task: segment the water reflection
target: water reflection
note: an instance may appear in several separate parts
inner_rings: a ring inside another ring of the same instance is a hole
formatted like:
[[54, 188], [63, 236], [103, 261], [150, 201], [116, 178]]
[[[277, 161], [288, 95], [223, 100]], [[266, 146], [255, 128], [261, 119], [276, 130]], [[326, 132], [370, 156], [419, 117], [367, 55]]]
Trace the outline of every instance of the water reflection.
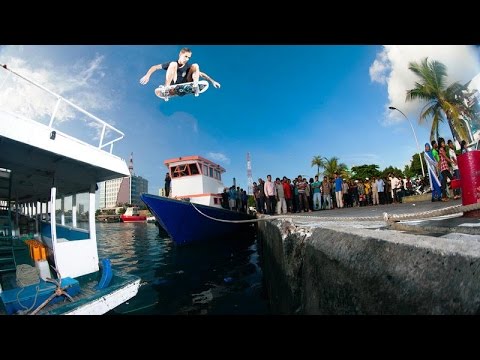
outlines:
[[100, 258], [107, 257], [111, 259], [114, 268], [138, 275], [142, 278], [142, 285], [137, 296], [108, 314], [266, 314], [270, 312], [262, 285], [262, 273], [259, 265], [260, 259], [257, 252], [255, 234], [251, 233], [219, 241], [213, 241], [208, 244], [194, 244], [182, 247], [175, 246], [165, 234], [160, 235], [155, 224], [137, 223], [98, 223], [97, 228], [97, 237]]

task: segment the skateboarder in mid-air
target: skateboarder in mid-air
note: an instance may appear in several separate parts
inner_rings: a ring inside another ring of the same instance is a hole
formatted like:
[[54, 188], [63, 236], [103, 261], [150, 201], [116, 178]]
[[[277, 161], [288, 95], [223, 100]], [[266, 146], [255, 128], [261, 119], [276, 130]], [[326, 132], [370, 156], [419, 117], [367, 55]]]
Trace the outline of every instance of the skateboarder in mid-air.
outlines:
[[196, 96], [198, 96], [199, 89], [198, 82], [200, 77], [210, 81], [215, 88], [220, 88], [221, 85], [206, 74], [200, 71], [198, 64], [188, 64], [188, 62], [191, 57], [192, 53], [189, 48], [182, 48], [180, 51], [178, 60], [152, 66], [140, 80], [141, 85], [147, 84], [153, 72], [160, 69], [166, 70], [165, 86], [160, 85], [155, 91], [155, 94], [160, 97], [163, 96], [168, 96], [168, 87], [169, 85], [193, 82], [193, 88]]

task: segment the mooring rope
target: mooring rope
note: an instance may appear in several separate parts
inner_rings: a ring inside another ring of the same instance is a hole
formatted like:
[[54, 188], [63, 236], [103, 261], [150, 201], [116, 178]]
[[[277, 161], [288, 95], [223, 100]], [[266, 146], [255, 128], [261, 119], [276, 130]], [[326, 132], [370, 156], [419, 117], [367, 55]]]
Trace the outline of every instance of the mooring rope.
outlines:
[[39, 270], [35, 267], [33, 267], [27, 264], [19, 264], [16, 268], [16, 279], [17, 285], [22, 288], [16, 293], [16, 298], [18, 303], [24, 310], [17, 312], [20, 314], [25, 314], [32, 310], [35, 306], [39, 292], [39, 285], [36, 286], [36, 291], [34, 299], [32, 305], [29, 307], [22, 304], [20, 300], [20, 294], [22, 293], [26, 286], [37, 284], [40, 282]]
[[286, 214], [270, 216], [248, 220], [230, 220], [214, 218], [204, 213], [196, 207], [194, 203], [190, 202], [191, 205], [202, 215], [212, 220], [221, 222], [232, 223], [253, 223], [261, 221], [266, 221], [284, 218], [295, 218], [319, 221], [384, 221], [388, 223], [410, 219], [424, 219], [467, 212], [480, 209], [480, 203], [476, 203], [468, 205], [456, 205], [444, 208], [420, 212], [404, 214], [389, 214], [385, 211], [382, 215], [366, 217], [327, 217], [307, 215], [300, 215]]

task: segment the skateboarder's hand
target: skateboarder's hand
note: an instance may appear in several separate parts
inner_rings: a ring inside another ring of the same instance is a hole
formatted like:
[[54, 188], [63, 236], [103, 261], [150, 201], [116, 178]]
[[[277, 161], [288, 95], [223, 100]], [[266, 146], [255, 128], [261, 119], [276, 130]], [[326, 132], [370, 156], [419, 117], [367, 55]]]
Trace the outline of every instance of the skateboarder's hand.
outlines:
[[149, 77], [150, 76], [146, 75], [144, 76], [140, 79], [140, 83], [143, 85], [147, 84], [149, 81]]

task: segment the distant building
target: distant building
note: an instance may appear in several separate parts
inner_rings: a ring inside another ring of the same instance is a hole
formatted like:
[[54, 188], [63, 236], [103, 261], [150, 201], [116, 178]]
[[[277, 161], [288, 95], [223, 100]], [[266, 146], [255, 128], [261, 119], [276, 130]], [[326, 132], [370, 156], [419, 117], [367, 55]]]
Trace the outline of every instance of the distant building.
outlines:
[[85, 205], [81, 203], [78, 206], [78, 213], [80, 214], [84, 214], [85, 210]]
[[118, 197], [120, 186], [123, 180], [129, 177], [124, 178], [123, 177], [114, 179], [99, 183], [99, 209], [111, 209], [116, 207], [118, 202]]
[[131, 176], [114, 179], [99, 183], [99, 209], [112, 209], [124, 203], [132, 204], [141, 207], [144, 205], [139, 196], [143, 193], [148, 193], [148, 181], [140, 176], [136, 176], [133, 171], [133, 152], [131, 155], [129, 168]]

